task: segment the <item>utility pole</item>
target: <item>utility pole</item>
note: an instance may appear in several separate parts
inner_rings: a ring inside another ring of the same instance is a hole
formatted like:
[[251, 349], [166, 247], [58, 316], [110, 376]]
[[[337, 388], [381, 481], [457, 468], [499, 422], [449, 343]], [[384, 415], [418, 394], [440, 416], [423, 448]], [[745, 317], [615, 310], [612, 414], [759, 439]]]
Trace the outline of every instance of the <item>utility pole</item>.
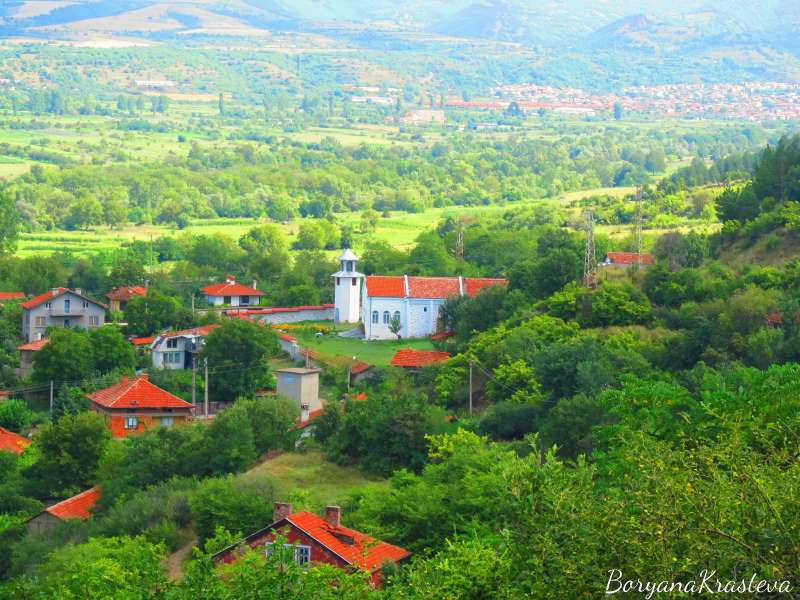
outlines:
[[469, 363], [469, 414], [472, 415], [473, 413], [473, 364], [471, 360]]
[[463, 260], [464, 254], [464, 233], [463, 224], [460, 220], [457, 226], [456, 237], [455, 255], [458, 260]]
[[209, 378], [208, 373], [208, 363], [207, 358], [204, 361], [204, 377], [205, 381], [204, 390], [204, 416], [207, 421], [209, 417], [208, 385]]
[[642, 210], [643, 190], [642, 186], [638, 186], [636, 191], [635, 210], [634, 237], [635, 250], [637, 255], [634, 270], [640, 269], [643, 246], [642, 229]]
[[193, 292], [191, 296], [192, 315], [195, 316], [195, 296]]
[[584, 212], [586, 236], [584, 263], [584, 286], [590, 289], [595, 289], [597, 286], [597, 263], [595, 247], [594, 230], [594, 215], [591, 209]]
[[192, 368], [192, 403], [193, 407], [196, 407], [196, 383], [197, 361], [197, 355], [198, 354], [194, 353], [192, 359], [193, 357], [192, 363], [193, 361]]
[[49, 390], [49, 400], [50, 412], [50, 416], [51, 422], [53, 419], [54, 397], [54, 384], [52, 380], [50, 381]]
[[150, 240], [150, 272], [151, 278], [153, 275], [154, 266], [153, 259], [153, 237], [151, 233]]

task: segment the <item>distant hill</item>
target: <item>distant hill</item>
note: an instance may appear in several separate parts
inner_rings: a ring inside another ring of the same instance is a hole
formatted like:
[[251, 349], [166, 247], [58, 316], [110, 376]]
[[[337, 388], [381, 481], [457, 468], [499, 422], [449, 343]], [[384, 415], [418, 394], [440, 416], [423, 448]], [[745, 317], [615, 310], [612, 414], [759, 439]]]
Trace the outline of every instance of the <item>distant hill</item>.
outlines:
[[467, 6], [461, 10], [430, 27], [429, 31], [455, 37], [491, 39], [502, 41], [524, 42], [530, 44], [541, 43], [542, 39], [537, 33], [537, 24], [530, 14], [520, 9], [519, 5], [510, 0], [494, 0], [483, 2], [476, 2]]

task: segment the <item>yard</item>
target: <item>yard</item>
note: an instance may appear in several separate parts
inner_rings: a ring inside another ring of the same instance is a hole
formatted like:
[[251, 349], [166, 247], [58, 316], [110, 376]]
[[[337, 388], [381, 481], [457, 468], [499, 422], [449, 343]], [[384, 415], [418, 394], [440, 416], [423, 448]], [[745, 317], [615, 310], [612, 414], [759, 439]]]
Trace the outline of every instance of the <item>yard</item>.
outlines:
[[419, 350], [434, 350], [433, 343], [428, 339], [411, 339], [399, 341], [366, 341], [362, 339], [341, 337], [334, 334], [327, 334], [319, 337], [315, 336], [312, 328], [290, 331], [291, 335], [297, 338], [301, 347], [310, 349], [332, 357], [339, 356], [353, 358], [377, 366], [388, 366], [395, 353], [402, 348], [411, 348]]

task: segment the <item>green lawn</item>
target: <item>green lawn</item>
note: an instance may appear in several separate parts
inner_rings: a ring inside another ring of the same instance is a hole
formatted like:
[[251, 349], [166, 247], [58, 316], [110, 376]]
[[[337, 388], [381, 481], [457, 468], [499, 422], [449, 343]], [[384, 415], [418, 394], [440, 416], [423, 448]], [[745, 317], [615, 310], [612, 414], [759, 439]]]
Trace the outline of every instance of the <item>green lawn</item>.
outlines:
[[241, 475], [242, 478], [256, 478], [265, 476], [276, 481], [280, 490], [287, 495], [287, 498], [297, 504], [299, 499], [301, 505], [295, 508], [306, 508], [319, 511], [325, 506], [342, 504], [350, 494], [366, 486], [386, 485], [386, 480], [367, 476], [356, 468], [339, 466], [325, 460], [320, 452], [308, 452], [306, 453], [287, 453], [267, 460]]
[[298, 341], [302, 347], [309, 348], [330, 356], [356, 357], [356, 359], [376, 366], [388, 366], [395, 353], [402, 348], [411, 348], [421, 350], [434, 350], [433, 343], [428, 339], [420, 339], [396, 341], [368, 341], [351, 338], [345, 338], [331, 334], [316, 338], [311, 331], [298, 330], [290, 332]]

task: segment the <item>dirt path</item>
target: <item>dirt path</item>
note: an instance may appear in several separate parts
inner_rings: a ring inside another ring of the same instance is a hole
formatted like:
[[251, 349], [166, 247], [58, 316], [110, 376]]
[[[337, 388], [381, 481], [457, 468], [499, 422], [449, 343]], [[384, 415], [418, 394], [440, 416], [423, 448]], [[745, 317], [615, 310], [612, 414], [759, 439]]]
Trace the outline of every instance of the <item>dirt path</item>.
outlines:
[[189, 542], [167, 557], [166, 562], [166, 567], [167, 575], [170, 580], [176, 581], [181, 579], [183, 575], [183, 564], [190, 555], [193, 548], [198, 542], [197, 538], [192, 538]]

